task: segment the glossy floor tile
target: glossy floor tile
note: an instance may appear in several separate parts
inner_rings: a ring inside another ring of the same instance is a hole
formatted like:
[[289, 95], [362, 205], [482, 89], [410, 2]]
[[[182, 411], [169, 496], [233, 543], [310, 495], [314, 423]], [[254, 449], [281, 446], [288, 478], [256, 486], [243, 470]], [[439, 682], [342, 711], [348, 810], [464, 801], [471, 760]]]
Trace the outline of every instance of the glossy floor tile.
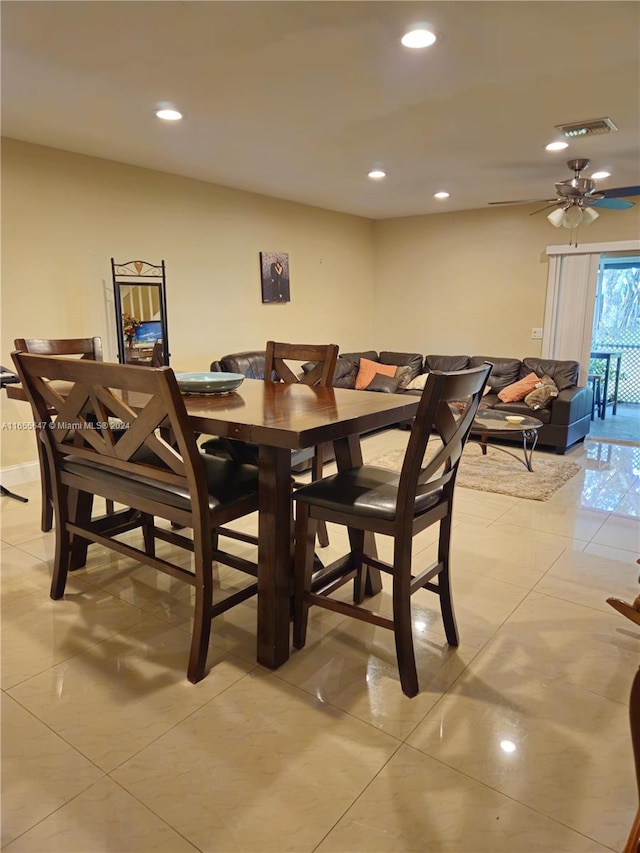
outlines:
[[[588, 441], [566, 453], [582, 470], [545, 503], [458, 488], [452, 524], [452, 582], [461, 646], [447, 645], [437, 597], [425, 590], [414, 595], [412, 613], [421, 692], [410, 701], [400, 691], [392, 632], [312, 607], [306, 646], [274, 673], [256, 665], [256, 600], [249, 600], [213, 621], [207, 677], [195, 687], [185, 677], [193, 614], [193, 589], [97, 546], [91, 546], [87, 566], [71, 576], [63, 600], [51, 601], [49, 590], [55, 535], [40, 533], [39, 483], [29, 483], [15, 490], [29, 497], [28, 505], [1, 498], [2, 718], [2, 848], [17, 853], [126, 853], [208, 851], [218, 853], [422, 851], [441, 853], [516, 853], [621, 850], [637, 804], [628, 720], [628, 691], [640, 658], [640, 631], [608, 606], [609, 595], [631, 601], [640, 591], [640, 447]], [[408, 432], [389, 429], [363, 439], [363, 456], [367, 460], [406, 446]], [[425, 567], [436, 558], [437, 531], [434, 527], [415, 539], [415, 566]], [[329, 526], [330, 546], [319, 553], [328, 562], [343, 553], [349, 541], [343, 528]], [[227, 595], [247, 578], [221, 566], [216, 569], [216, 595]], [[389, 615], [393, 586], [385, 575], [382, 593], [364, 604]], [[251, 546], [228, 539], [230, 549], [249, 558]], [[391, 559], [391, 542], [378, 538], [381, 558]], [[255, 515], [233, 526], [255, 533]]]

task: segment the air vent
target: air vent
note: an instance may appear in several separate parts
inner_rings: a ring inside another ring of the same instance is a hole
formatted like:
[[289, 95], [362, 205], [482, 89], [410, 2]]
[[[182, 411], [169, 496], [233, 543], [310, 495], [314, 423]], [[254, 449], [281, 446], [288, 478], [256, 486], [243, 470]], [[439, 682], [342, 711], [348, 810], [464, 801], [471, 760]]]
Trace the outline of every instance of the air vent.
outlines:
[[609, 117], [572, 123], [556, 126], [557, 129], [561, 130], [565, 137], [571, 138], [591, 135], [608, 133], [612, 131], [617, 131], [618, 129]]

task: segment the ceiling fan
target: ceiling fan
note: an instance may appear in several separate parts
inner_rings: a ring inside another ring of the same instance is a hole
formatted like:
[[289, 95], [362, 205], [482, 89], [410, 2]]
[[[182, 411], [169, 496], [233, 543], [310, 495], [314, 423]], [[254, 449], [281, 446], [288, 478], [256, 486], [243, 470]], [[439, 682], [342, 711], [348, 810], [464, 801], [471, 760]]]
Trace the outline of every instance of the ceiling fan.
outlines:
[[546, 206], [529, 215], [533, 215], [554, 208], [547, 218], [556, 227], [576, 228], [579, 224], [588, 224], [598, 218], [599, 214], [593, 207], [623, 210], [634, 206], [634, 202], [624, 200], [621, 196], [640, 195], [640, 187], [627, 187], [597, 191], [596, 182], [593, 178], [585, 178], [580, 175], [589, 165], [590, 159], [573, 159], [566, 162], [568, 166], [574, 173], [575, 177], [555, 183], [556, 199], [529, 199], [509, 201], [489, 202], [490, 205], [502, 205], [525, 204], [539, 202], [547, 202]]

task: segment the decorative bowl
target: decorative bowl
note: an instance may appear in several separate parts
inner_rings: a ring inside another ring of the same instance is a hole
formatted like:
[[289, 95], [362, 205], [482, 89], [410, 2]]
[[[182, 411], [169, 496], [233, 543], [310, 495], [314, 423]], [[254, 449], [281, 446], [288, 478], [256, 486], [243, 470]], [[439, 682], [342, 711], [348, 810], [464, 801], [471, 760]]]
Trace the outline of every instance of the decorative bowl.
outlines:
[[243, 374], [223, 372], [195, 372], [191, 373], [175, 373], [178, 386], [182, 392], [194, 394], [207, 394], [226, 393], [235, 390], [243, 381], [245, 377]]
[[509, 415], [505, 416], [505, 418], [508, 422], [513, 423], [519, 423], [523, 421], [524, 420], [524, 416], [516, 415]]

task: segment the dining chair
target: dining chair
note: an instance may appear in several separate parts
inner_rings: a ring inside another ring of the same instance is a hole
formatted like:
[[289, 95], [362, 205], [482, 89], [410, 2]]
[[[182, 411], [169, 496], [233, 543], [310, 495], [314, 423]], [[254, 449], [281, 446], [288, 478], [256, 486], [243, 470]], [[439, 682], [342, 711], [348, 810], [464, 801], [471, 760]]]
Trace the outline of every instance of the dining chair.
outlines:
[[[214, 559], [257, 578], [257, 563], [218, 549], [217, 527], [258, 510], [258, 479], [256, 467], [201, 454], [172, 370], [39, 356], [15, 352], [12, 357], [36, 417], [46, 425], [43, 435], [53, 489], [56, 542], [51, 597], [58, 600], [64, 593], [67, 575], [72, 563], [74, 537], [96, 543], [193, 586], [194, 594], [194, 621], [187, 675], [194, 684], [204, 678], [212, 619], [257, 592], [256, 582], [214, 603], [212, 565]], [[154, 553], [158, 538], [193, 552], [193, 569], [188, 569]], [[92, 519], [82, 499], [96, 495], [115, 501], [127, 508], [107, 518]], [[118, 535], [140, 526], [145, 534], [144, 551]], [[156, 517], [193, 530], [193, 539], [156, 525]], [[77, 510], [71, 498], [78, 495]]]
[[[640, 853], [640, 668], [635, 674], [631, 688], [629, 706], [629, 716], [637, 786], [638, 790], [639, 805], [623, 853]], [[613, 597], [607, 598], [607, 603], [635, 624], [640, 627], [640, 593], [632, 603]]]
[[[410, 698], [419, 692], [411, 623], [411, 595], [424, 588], [438, 595], [448, 643], [455, 647], [459, 642], [450, 586], [450, 547], [454, 490], [460, 459], [491, 368], [490, 363], [472, 369], [450, 372], [433, 371], [429, 374], [413, 424], [400, 473], [368, 464], [342, 471], [302, 487], [293, 494], [296, 508], [294, 603], [294, 646], [299, 649], [305, 645], [309, 605], [317, 605], [393, 631], [402, 691]], [[315, 527], [320, 520], [349, 527], [350, 553], [313, 575]], [[388, 618], [360, 607], [365, 593], [366, 566], [378, 569], [392, 576], [393, 616]], [[439, 535], [437, 561], [416, 575], [412, 574], [412, 545], [415, 534], [439, 522]], [[367, 543], [365, 534], [385, 534], [393, 539], [393, 564], [366, 553]], [[330, 594], [353, 578], [354, 582], [353, 604], [331, 598]], [[433, 455], [424, 457], [432, 441], [440, 439]]]
[[[293, 384], [300, 382], [312, 386], [331, 387], [336, 366], [339, 348], [336, 344], [317, 345], [288, 343], [269, 341], [266, 346], [264, 372], [265, 381], [275, 381]], [[250, 443], [218, 438], [214, 438], [202, 443], [202, 449], [206, 452], [224, 456], [228, 454], [239, 461], [257, 464], [258, 458], [258, 446]], [[314, 447], [291, 450], [291, 464], [292, 468], [312, 459], [311, 475], [314, 480], [322, 477], [324, 453], [323, 445]], [[318, 542], [324, 548], [329, 542], [326, 524], [322, 523], [318, 526]]]
[[[14, 348], [20, 352], [43, 355], [78, 356], [82, 359], [102, 361], [103, 357], [101, 337], [92, 337], [68, 339], [14, 339]], [[51, 530], [53, 523], [53, 501], [52, 490], [42, 437], [39, 430], [36, 431], [38, 459], [40, 470], [41, 492], [41, 531], [46, 532]], [[107, 512], [113, 512], [113, 505], [111, 501], [107, 506]]]

